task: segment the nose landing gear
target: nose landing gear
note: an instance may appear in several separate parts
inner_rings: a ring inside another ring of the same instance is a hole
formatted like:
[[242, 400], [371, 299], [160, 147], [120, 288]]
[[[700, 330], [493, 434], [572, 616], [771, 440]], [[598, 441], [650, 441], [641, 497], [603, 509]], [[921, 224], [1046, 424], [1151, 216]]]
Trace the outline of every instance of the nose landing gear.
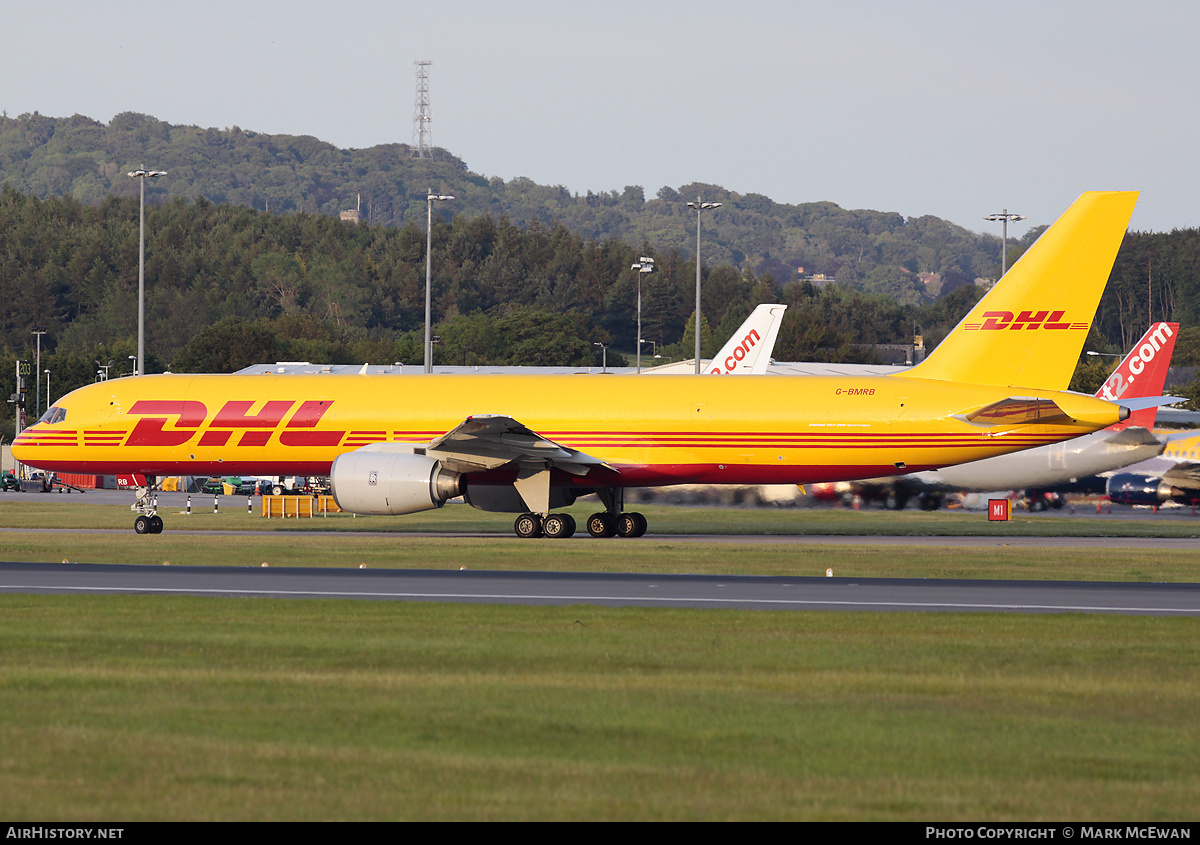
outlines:
[[149, 516], [143, 515], [139, 515], [135, 520], [134, 529], [136, 534], [157, 534], [162, 532], [164, 525], [163, 520], [156, 515]]
[[155, 476], [147, 476], [143, 479], [139, 476], [139, 480], [144, 482], [136, 487], [137, 500], [131, 507], [132, 511], [139, 514], [135, 519], [134, 528], [136, 534], [158, 534], [163, 531], [164, 523], [161, 517], [157, 516], [157, 498], [154, 492]]

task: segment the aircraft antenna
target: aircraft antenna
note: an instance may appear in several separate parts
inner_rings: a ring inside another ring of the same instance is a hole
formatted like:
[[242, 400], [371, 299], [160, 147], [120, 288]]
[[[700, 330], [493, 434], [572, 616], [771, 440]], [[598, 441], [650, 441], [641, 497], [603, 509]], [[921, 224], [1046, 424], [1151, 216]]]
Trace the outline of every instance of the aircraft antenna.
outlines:
[[431, 122], [432, 118], [429, 99], [428, 78], [428, 67], [432, 64], [432, 60], [416, 60], [416, 92], [413, 123], [413, 133], [412, 158], [432, 158]]

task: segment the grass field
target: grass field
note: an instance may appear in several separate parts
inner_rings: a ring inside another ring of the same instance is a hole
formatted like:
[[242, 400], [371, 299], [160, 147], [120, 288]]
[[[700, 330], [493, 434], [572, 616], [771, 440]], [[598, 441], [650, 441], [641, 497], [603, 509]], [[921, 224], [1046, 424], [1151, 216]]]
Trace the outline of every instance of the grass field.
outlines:
[[1200, 730], [1196, 723], [1200, 620], [1133, 617], [737, 612], [169, 598], [0, 596], [0, 811], [8, 819], [669, 819], [1158, 820], [1194, 818], [1200, 795]]
[[244, 536], [167, 533], [158, 536], [65, 534], [17, 532], [0, 529], [0, 560], [118, 564], [340, 567], [617, 572], [823, 576], [829, 567], [839, 577], [968, 578], [1200, 582], [1200, 552], [1166, 552], [1156, 549], [1092, 548], [1019, 549], [999, 544], [985, 548], [879, 546], [860, 544], [832, 546], [798, 540], [784, 544], [707, 542], [659, 537], [630, 541], [613, 540], [524, 541], [504, 536], [439, 538], [395, 536], [320, 535], [289, 533]]
[[[1190, 820], [1200, 805], [1200, 620], [1067, 614], [1056, 615], [697, 611], [166, 597], [0, 595], [0, 814], [12, 820], [639, 819]], [[20, 532], [12, 528], [101, 520], [85, 527], [129, 529], [129, 510], [58, 504], [27, 511], [13, 503], [0, 510], [0, 554], [4, 559], [183, 564], [445, 567], [820, 574], [831, 564], [839, 575], [1200, 580], [1200, 555], [1105, 549], [1057, 549], [1050, 555], [998, 545], [975, 549], [696, 542], [687, 540], [521, 542], [507, 535], [507, 517], [488, 535], [446, 539], [282, 531], [269, 534], [183, 534], [177, 529], [206, 527], [199, 516], [171, 518], [163, 535]], [[809, 516], [795, 511], [705, 511], [679, 514], [680, 523], [729, 531], [764, 520], [791, 530]], [[237, 531], [267, 523], [230, 513], [207, 517], [207, 527]], [[480, 515], [447, 509], [434, 515], [449, 521]], [[943, 531], [952, 532], [956, 515], [941, 514]], [[1089, 520], [1099, 532], [1118, 520]]]
[[[637, 507], [648, 517], [651, 534], [859, 535], [864, 534], [959, 536], [1045, 536], [1200, 537], [1200, 517], [1180, 508], [1168, 519], [1150, 520], [1133, 511], [1126, 517], [1095, 518], [1094, 508], [1080, 506], [1072, 516], [1033, 515], [1019, 511], [1010, 522], [989, 522], [982, 511], [943, 510], [935, 512], [799, 508], [790, 509], [699, 507], [648, 505]], [[247, 514], [244, 497], [225, 497], [219, 514], [212, 514], [211, 504], [196, 506], [190, 516], [164, 507], [160, 512], [166, 523], [165, 531], [192, 530], [304, 532], [311, 531], [416, 533], [433, 531], [512, 536], [513, 514], [485, 513], [460, 504], [401, 517], [336, 514], [308, 519], [268, 519]], [[11, 528], [50, 528], [65, 527], [132, 531], [133, 517], [126, 504], [92, 504], [50, 495], [44, 502], [5, 502], [0, 493], [0, 526]], [[585, 517], [597, 509], [597, 504], [579, 503], [568, 509], [582, 526]]]
[[[0, 560], [196, 565], [427, 568], [792, 575], [822, 575], [832, 566], [836, 575], [850, 577], [979, 578], [1066, 580], [1200, 581], [1200, 552], [1091, 548], [1016, 551], [1002, 544], [1005, 536], [1063, 536], [1073, 529], [1077, 536], [1148, 536], [1156, 526], [1162, 535], [1187, 537], [1200, 530], [1200, 522], [1026, 516], [1006, 524], [988, 523], [982, 514], [647, 507], [646, 511], [658, 534], [638, 540], [577, 538], [567, 541], [521, 541], [510, 534], [510, 517], [454, 507], [408, 517], [353, 518], [345, 515], [299, 520], [266, 520], [229, 507], [219, 514], [166, 515], [167, 529], [162, 535], [133, 535], [127, 507], [52, 503], [9, 503], [0, 513]], [[997, 544], [980, 548], [831, 545], [804, 542], [806, 534], [870, 534], [958, 536], [980, 533], [997, 538]], [[794, 535], [798, 540], [787, 543], [702, 543], [687, 537], [698, 533]], [[104, 535], [10, 530], [67, 527], [113, 531]], [[422, 531], [451, 531], [461, 536], [431, 538], [410, 535]]]

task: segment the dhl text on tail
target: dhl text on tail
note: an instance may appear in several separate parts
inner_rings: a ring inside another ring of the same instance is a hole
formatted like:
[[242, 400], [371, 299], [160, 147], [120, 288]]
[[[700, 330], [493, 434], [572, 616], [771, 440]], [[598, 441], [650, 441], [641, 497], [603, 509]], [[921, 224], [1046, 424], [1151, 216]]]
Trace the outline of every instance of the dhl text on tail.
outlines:
[[[352, 512], [404, 514], [431, 509], [458, 495], [480, 509], [519, 513], [514, 527], [520, 536], [571, 536], [576, 526], [570, 514], [552, 513], [586, 492], [597, 492], [607, 509], [588, 518], [588, 531], [597, 536], [638, 536], [646, 530], [645, 518], [623, 509], [624, 488], [690, 483], [804, 483], [900, 474], [941, 467], [1069, 439], [1117, 423], [1129, 411], [1106, 400], [1065, 392], [1136, 200], [1134, 192], [1086, 193], [1040, 238], [923, 363], [896, 376], [756, 378], [598, 376], [168, 375], [132, 377], [91, 385], [68, 394], [12, 444], [16, 459], [44, 470], [99, 473], [329, 475], [339, 504]], [[144, 490], [136, 530], [156, 532], [163, 526]]]

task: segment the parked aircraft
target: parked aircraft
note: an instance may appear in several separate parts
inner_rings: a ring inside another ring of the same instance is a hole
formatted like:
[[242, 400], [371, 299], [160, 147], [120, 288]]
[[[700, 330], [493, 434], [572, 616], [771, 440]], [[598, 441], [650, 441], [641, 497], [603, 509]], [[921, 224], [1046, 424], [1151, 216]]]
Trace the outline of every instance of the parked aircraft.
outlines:
[[[1070, 439], [1111, 425], [1130, 416], [1126, 406], [1065, 391], [1138, 196], [1135, 192], [1090, 192], [1081, 196], [922, 363], [895, 375], [710, 379], [564, 376], [166, 375], [130, 377], [72, 391], [19, 437], [12, 450], [19, 461], [48, 470], [92, 473], [330, 475], [337, 503], [355, 513], [404, 514], [433, 509], [459, 494], [478, 509], [518, 513], [513, 529], [520, 536], [570, 537], [576, 525], [569, 514], [551, 512], [595, 491], [606, 508], [586, 520], [593, 536], [639, 536], [646, 531], [646, 518], [622, 507], [625, 488], [686, 483], [807, 483], [923, 471]], [[163, 530], [148, 489], [140, 490], [135, 530], [141, 533]]]
[[1192, 430], [1168, 435], [1169, 441], [1162, 455], [1128, 467], [1125, 472], [1111, 475], [1106, 481], [1105, 491], [1113, 503], [1132, 505], [1160, 505], [1168, 502], [1193, 503], [1200, 501], [1200, 434]]
[[[1032, 509], [1041, 510], [1050, 500], [1044, 494], [1079, 489], [1079, 482], [1162, 454], [1168, 438], [1152, 433], [1157, 406], [1135, 410], [1129, 419], [1100, 431], [1064, 442], [893, 479], [874, 479], [846, 484], [847, 494], [883, 501], [886, 508], [901, 508], [916, 495], [923, 510], [937, 509], [945, 493], [1014, 490], [1025, 491]], [[1180, 324], [1160, 322], [1151, 326], [1095, 394], [1097, 398], [1126, 401], [1161, 396]], [[1103, 492], [1105, 482], [1097, 480], [1090, 492]]]

